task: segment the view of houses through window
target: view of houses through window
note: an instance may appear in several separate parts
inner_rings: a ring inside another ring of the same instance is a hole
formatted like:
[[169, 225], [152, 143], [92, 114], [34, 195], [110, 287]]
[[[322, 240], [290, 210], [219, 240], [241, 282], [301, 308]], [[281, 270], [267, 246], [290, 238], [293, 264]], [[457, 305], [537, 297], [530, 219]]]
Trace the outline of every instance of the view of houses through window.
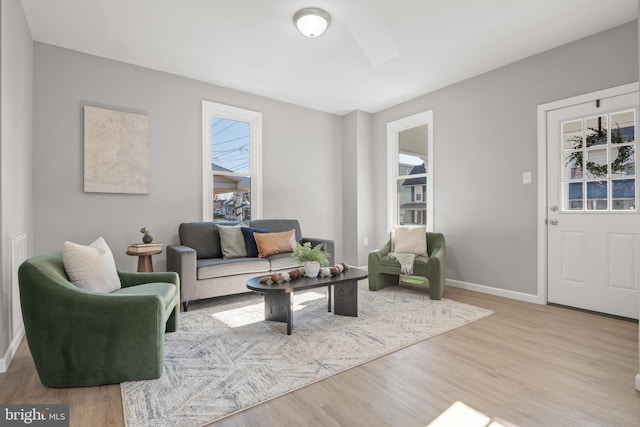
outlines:
[[211, 122], [212, 134], [211, 147], [211, 168], [213, 179], [213, 220], [221, 220], [242, 221], [251, 219], [251, 178], [249, 174], [250, 158], [249, 123], [217, 117], [212, 117]]
[[204, 199], [203, 220], [208, 221], [244, 221], [258, 218], [260, 214], [260, 165], [261, 113], [206, 101], [203, 101], [203, 138], [204, 172], [203, 193]]
[[426, 171], [424, 161], [419, 157], [403, 154], [399, 154], [400, 162], [399, 166], [400, 170], [400, 176], [411, 176], [408, 178], [398, 178], [398, 204], [399, 212], [398, 217], [400, 225], [409, 224], [417, 224], [426, 225], [426, 212], [427, 208], [425, 199], [426, 193]]
[[427, 125], [421, 125], [416, 127], [398, 132], [398, 165], [397, 188], [398, 224], [403, 225], [411, 224], [422, 225], [427, 225], [427, 172], [425, 164], [427, 159]]
[[424, 225], [428, 231], [433, 231], [434, 221], [433, 188], [433, 111], [430, 110], [387, 123], [387, 138], [388, 164], [387, 168], [388, 188], [387, 224], [390, 231], [395, 225]]

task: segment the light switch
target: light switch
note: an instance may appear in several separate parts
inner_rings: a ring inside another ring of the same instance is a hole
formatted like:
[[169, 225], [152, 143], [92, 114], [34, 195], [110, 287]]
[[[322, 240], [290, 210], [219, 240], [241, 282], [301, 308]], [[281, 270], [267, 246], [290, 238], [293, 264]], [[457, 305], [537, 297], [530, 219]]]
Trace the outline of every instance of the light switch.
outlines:
[[532, 180], [532, 173], [530, 172], [523, 172], [522, 177], [522, 183], [525, 184], [531, 184]]

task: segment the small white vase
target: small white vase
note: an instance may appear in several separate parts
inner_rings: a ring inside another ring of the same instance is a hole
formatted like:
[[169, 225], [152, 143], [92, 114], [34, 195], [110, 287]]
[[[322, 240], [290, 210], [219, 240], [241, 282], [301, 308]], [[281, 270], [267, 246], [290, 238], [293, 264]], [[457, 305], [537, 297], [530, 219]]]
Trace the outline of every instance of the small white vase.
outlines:
[[319, 262], [315, 261], [305, 261], [304, 265], [305, 275], [307, 277], [312, 278], [317, 277], [320, 269], [320, 266]]

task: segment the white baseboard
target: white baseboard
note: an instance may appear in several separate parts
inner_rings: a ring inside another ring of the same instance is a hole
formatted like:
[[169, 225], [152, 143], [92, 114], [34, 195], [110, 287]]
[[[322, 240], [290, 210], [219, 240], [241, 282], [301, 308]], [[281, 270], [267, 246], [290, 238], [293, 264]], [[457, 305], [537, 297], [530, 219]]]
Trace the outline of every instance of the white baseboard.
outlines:
[[22, 326], [17, 335], [11, 343], [9, 347], [2, 358], [0, 358], [0, 373], [5, 373], [8, 369], [11, 362], [24, 336], [24, 326]]
[[635, 389], [639, 391], [640, 391], [640, 373], [637, 373], [635, 377]]
[[541, 300], [540, 296], [515, 291], [502, 289], [498, 288], [450, 279], [446, 279], [446, 284], [455, 287], [479, 292], [492, 295], [523, 301], [538, 304], [546, 304], [546, 302]]

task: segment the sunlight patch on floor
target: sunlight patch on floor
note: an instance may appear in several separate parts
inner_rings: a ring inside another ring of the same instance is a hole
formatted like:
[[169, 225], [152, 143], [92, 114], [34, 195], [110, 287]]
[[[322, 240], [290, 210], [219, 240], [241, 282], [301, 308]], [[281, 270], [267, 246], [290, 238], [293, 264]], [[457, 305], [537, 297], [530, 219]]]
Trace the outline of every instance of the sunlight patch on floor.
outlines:
[[[243, 307], [227, 310], [216, 313], [212, 313], [210, 316], [232, 328], [241, 327], [261, 321], [264, 317], [264, 303], [260, 301], [260, 303], [248, 305]], [[262, 318], [256, 314], [261, 312]]]
[[517, 427], [516, 425], [502, 420], [494, 419], [474, 409], [460, 401], [456, 401], [433, 421], [427, 427]]
[[294, 297], [293, 305], [292, 307], [293, 311], [297, 311], [305, 308], [307, 302], [319, 299], [326, 299], [327, 297], [326, 293], [320, 293], [312, 291], [296, 293]]
[[[261, 302], [233, 309], [211, 314], [212, 317], [228, 326], [232, 328], [242, 327], [247, 325], [264, 321], [264, 301]], [[312, 291], [295, 293], [292, 310], [297, 311], [305, 309], [308, 302], [319, 299], [327, 298], [326, 293], [320, 293]]]

